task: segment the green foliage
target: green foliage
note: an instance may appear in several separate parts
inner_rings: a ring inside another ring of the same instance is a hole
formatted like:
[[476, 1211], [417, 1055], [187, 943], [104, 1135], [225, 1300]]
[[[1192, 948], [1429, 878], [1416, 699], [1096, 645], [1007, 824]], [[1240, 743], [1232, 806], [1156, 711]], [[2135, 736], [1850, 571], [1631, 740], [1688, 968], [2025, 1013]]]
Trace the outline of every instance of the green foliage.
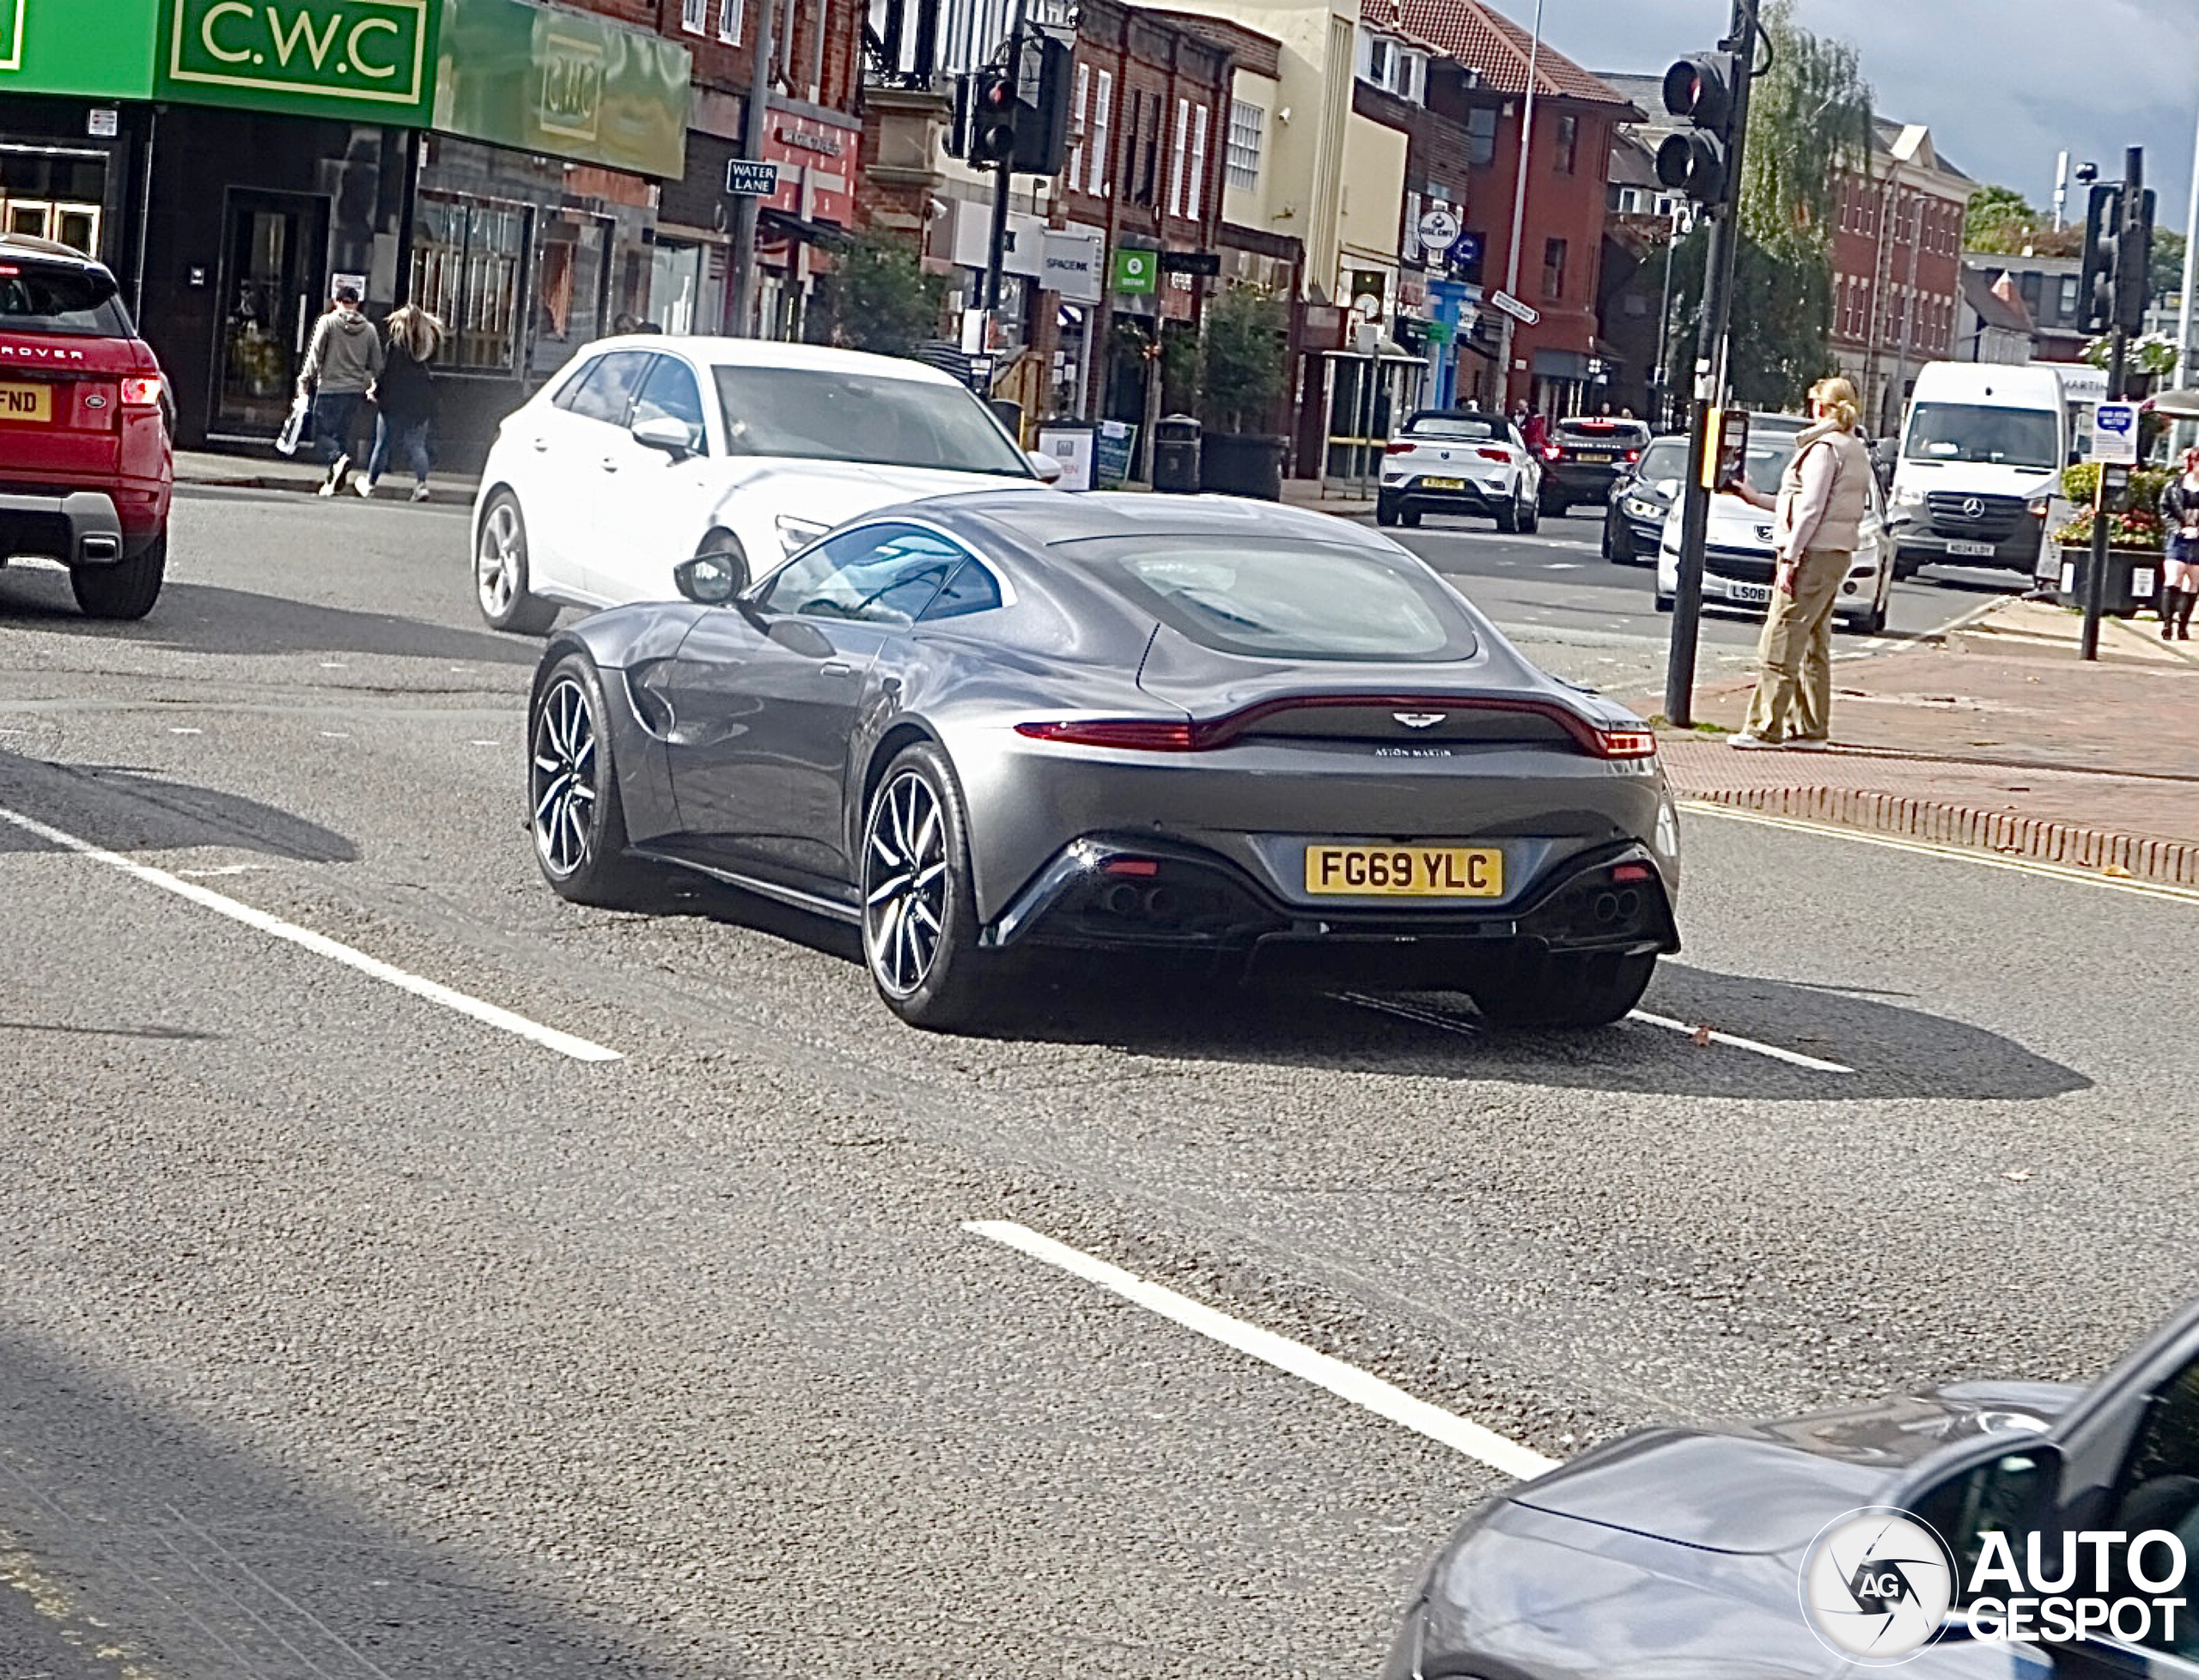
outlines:
[[[2156, 333], [2129, 340], [2126, 344], [2126, 367], [2133, 372], [2159, 376], [2173, 373], [2180, 358], [2180, 349], [2173, 335]], [[2084, 359], [2093, 367], [2106, 369], [2112, 364], [2112, 341], [2111, 336], [2103, 336], [2088, 343], [2083, 353]]]
[[844, 346], [891, 355], [905, 355], [939, 335], [951, 279], [925, 271], [917, 247], [911, 240], [886, 229], [874, 228], [860, 233], [835, 253], [831, 284], [825, 291], [830, 340]]
[[1996, 185], [1982, 187], [1970, 198], [1965, 218], [1964, 244], [1965, 250], [2011, 255], [2020, 254], [2048, 219], [2013, 189]]
[[2157, 297], [2172, 295], [2181, 291], [2186, 246], [2185, 237], [2168, 228], [2158, 227], [2153, 230], [2149, 278], [2151, 294]]
[[[2073, 502], [2089, 507], [2098, 494], [2100, 467], [2089, 461], [2069, 466], [2062, 473], [2062, 495]], [[2171, 470], [2141, 468], [2132, 470], [2127, 499], [2135, 506], [2153, 508], [2174, 474]]]
[[[2159, 498], [2174, 475], [2170, 470], [2133, 469], [2127, 492], [2120, 498], [2120, 506], [2107, 511], [2109, 546], [2159, 552], [2165, 546], [2165, 531], [2157, 512]], [[2100, 467], [2088, 461], [2065, 468], [2061, 478], [2063, 495], [2078, 506], [2077, 515], [2054, 533], [2054, 541], [2065, 547], [2089, 547], [2095, 521], [2092, 504], [2098, 491]]]
[[1740, 202], [1740, 226], [1748, 239], [1775, 260], [1820, 256], [1827, 252], [1837, 219], [1837, 176], [1842, 170], [1865, 173], [1872, 154], [1873, 93], [1861, 76], [1858, 51], [1847, 41], [1821, 38], [1797, 25], [1793, 0], [1769, 0], [1761, 15], [1770, 55], [1770, 68], [1752, 87]]
[[[1837, 368], [1828, 343], [1831, 283], [1829, 255], [1797, 252], [1776, 257], [1744, 234], [1735, 263], [1731, 374], [1736, 399], [1751, 407], [1770, 411], [1800, 410], [1810, 386]], [[1674, 261], [1675, 326], [1666, 381], [1674, 389], [1686, 390], [1691, 384], [1709, 234], [1700, 223], [1676, 248]]]
[[1282, 303], [1258, 288], [1238, 285], [1211, 300], [1205, 312], [1201, 389], [1203, 420], [1216, 430], [1241, 432], [1265, 428], [1284, 390], [1287, 378], [1288, 315]]

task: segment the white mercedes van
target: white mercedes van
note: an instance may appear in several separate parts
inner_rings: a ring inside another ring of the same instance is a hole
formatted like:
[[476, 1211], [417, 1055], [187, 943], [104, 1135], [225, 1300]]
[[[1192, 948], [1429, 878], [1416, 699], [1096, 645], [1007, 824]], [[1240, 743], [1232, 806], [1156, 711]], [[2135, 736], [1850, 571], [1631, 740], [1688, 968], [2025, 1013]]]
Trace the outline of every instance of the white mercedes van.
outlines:
[[1908, 408], [1893, 483], [1892, 511], [1909, 519], [1900, 532], [1895, 575], [1904, 577], [1934, 563], [1995, 567], [2034, 575], [2062, 468], [2080, 458], [2089, 443], [2091, 409], [2105, 396], [2105, 375], [2087, 366], [2035, 363], [2021, 365], [1934, 362], [1920, 369]]

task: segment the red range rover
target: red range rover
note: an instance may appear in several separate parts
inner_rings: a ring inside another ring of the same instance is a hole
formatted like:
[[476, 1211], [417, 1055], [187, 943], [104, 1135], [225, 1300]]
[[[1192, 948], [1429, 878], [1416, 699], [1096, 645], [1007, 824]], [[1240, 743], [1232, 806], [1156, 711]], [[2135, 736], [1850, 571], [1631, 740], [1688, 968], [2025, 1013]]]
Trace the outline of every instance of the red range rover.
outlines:
[[151, 611], [163, 582], [173, 477], [170, 399], [158, 360], [134, 328], [111, 272], [82, 253], [49, 240], [0, 234], [0, 564], [17, 557], [45, 557], [65, 564], [79, 607], [92, 617], [134, 620]]

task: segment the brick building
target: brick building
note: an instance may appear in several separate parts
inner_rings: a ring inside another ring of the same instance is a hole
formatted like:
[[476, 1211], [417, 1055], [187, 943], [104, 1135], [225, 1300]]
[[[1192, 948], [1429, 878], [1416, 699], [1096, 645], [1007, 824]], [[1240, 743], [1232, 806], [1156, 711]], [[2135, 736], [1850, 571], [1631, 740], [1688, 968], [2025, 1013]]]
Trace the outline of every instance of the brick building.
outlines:
[[[1599, 399], [1597, 377], [1614, 358], [1598, 343], [1599, 307], [1607, 201], [1607, 162], [1617, 127], [1642, 115], [1624, 94], [1544, 44], [1536, 52], [1527, 32], [1478, 0], [1362, 0], [1370, 26], [1423, 45], [1433, 56], [1414, 96], [1394, 88], [1370, 105], [1404, 124], [1412, 141], [1400, 236], [1409, 264], [1427, 271], [1413, 231], [1423, 209], [1438, 204], [1452, 209], [1480, 247], [1480, 265], [1465, 277], [1493, 292], [1516, 273], [1518, 297], [1540, 312], [1539, 324], [1514, 331], [1510, 369], [1495, 365], [1501, 336], [1495, 311], [1482, 309], [1477, 332], [1460, 339], [1458, 389], [1508, 406], [1519, 398], [1550, 414], [1577, 411]], [[1532, 55], [1537, 94], [1519, 259], [1514, 265], [1510, 237]]]
[[1977, 183], [1938, 155], [1925, 126], [1876, 120], [1868, 174], [1843, 173], [1837, 184], [1837, 221], [1832, 244], [1833, 295], [1830, 338], [1840, 370], [1855, 384], [1861, 397], [1867, 428], [1885, 435], [1897, 431], [1916, 371], [1926, 362], [1952, 357], [1962, 311], [1962, 225]]

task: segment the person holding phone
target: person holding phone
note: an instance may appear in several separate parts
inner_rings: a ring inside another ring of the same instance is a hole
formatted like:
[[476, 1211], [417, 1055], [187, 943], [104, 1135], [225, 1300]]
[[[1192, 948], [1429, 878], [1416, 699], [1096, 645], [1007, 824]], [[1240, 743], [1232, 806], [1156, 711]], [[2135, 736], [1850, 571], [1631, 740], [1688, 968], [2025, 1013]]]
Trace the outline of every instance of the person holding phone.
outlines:
[[1856, 432], [1859, 408], [1855, 389], [1845, 378], [1823, 380], [1809, 392], [1812, 425], [1800, 434], [1776, 498], [1762, 494], [1738, 476], [1730, 476], [1721, 489], [1776, 515], [1774, 542], [1776, 559], [1772, 597], [1758, 649], [1760, 674], [1744, 730], [1728, 740], [1734, 748], [1822, 747], [1829, 741], [1831, 701], [1831, 639], [1834, 612], [1866, 517], [1871, 463]]

